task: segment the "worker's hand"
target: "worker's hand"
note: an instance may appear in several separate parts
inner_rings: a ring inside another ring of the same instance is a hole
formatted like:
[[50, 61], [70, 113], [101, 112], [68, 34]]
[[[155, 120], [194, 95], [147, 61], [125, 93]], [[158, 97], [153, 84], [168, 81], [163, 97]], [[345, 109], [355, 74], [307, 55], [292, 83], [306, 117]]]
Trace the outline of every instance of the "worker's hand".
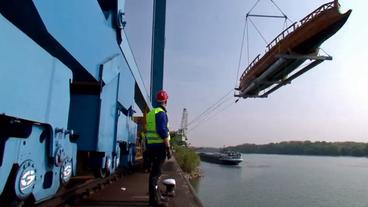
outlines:
[[166, 149], [166, 156], [168, 160], [172, 157], [172, 153], [170, 148], [168, 146]]
[[170, 142], [168, 138], [166, 138], [165, 137], [164, 142], [166, 148], [170, 148]]

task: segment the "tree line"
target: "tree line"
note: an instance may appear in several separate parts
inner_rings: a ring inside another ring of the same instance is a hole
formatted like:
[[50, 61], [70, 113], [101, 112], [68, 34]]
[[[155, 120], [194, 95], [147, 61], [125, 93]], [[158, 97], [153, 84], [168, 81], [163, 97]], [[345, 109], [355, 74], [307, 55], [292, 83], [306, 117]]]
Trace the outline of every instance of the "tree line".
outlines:
[[300, 155], [315, 155], [338, 156], [358, 156], [356, 157], [368, 156], [368, 143], [356, 142], [332, 142], [318, 141], [314, 142], [308, 141], [286, 141], [286, 142], [263, 144], [261, 145], [253, 144], [243, 144], [235, 146], [227, 147], [227, 149], [244, 153], [274, 154]]

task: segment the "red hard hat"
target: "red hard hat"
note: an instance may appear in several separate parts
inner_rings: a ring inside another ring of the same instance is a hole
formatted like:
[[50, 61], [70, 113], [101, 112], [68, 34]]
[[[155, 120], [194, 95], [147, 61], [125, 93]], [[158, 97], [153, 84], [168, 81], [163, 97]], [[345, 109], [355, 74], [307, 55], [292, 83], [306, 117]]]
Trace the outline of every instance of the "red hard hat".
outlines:
[[158, 92], [156, 96], [156, 100], [159, 102], [164, 102], [168, 100], [168, 95], [166, 91], [162, 90], [158, 91]]

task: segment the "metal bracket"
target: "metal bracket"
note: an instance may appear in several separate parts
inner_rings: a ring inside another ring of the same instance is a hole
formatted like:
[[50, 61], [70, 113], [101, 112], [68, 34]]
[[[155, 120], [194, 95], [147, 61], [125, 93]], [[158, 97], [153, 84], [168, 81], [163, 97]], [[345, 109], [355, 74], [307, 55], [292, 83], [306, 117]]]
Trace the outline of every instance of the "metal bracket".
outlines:
[[327, 60], [331, 60], [333, 59], [332, 56], [328, 56], [312, 55], [306, 55], [290, 54], [280, 54], [275, 56], [278, 58], [292, 59], [299, 60], [323, 60], [321, 61]]
[[263, 98], [264, 98], [281, 87], [287, 84], [290, 84], [292, 80], [293, 80], [309, 70], [315, 67], [319, 64], [323, 62], [325, 60], [317, 59], [319, 60], [315, 60], [288, 78], [282, 81], [278, 84], [267, 91], [261, 95], [259, 96]]
[[248, 14], [250, 13], [246, 14], [246, 17], [254, 17], [269, 18], [280, 18], [287, 19], [287, 16], [283, 15], [268, 15], [252, 14]]
[[267, 81], [255, 81], [255, 84], [267, 83], [274, 84], [278, 84], [263, 93], [259, 95], [243, 96], [239, 94], [234, 96], [236, 97], [251, 98], [267, 98], [269, 94], [270, 94], [278, 89], [283, 86], [291, 83], [291, 81], [298, 77], [309, 70], [315, 67], [319, 64], [326, 60], [333, 60], [332, 56], [309, 55], [308, 55], [290, 54], [280, 54], [275, 56], [279, 59], [283, 59], [302, 60], [309, 60], [313, 61], [311, 62], [306, 66], [301, 69], [288, 78], [284, 80], [274, 81], [271, 82]]

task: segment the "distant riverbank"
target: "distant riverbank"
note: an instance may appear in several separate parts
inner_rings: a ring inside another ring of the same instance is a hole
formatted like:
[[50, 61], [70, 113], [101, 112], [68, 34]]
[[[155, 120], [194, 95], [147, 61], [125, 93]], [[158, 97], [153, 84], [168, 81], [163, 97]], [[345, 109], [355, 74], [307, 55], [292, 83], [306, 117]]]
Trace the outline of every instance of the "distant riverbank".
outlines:
[[226, 147], [226, 149], [237, 151], [243, 153], [268, 154], [274, 154], [297, 155], [302, 155], [337, 156], [350, 156], [361, 157], [368, 156], [368, 143], [356, 142], [331, 142], [319, 141], [315, 142], [307, 141], [286, 141], [288, 142], [272, 143], [260, 145], [254, 144], [243, 144], [235, 146]]

